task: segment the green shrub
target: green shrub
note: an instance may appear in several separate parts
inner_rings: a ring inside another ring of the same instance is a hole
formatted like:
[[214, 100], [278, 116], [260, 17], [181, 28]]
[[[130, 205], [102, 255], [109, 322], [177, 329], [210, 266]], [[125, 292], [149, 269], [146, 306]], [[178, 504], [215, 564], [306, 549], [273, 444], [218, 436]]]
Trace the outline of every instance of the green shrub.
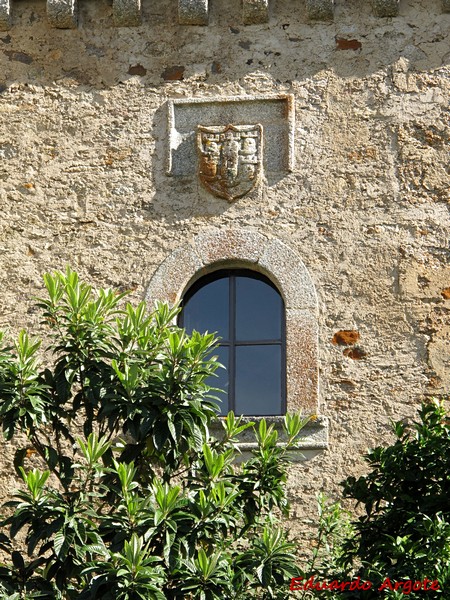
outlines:
[[[361, 563], [360, 574], [378, 585], [388, 578], [392, 581], [422, 581], [426, 578], [439, 581], [440, 590], [407, 594], [411, 597], [445, 598], [445, 589], [450, 586], [450, 422], [443, 405], [437, 401], [421, 405], [420, 419], [410, 428], [402, 422], [395, 423], [394, 430], [397, 438], [394, 444], [386, 448], [376, 447], [365, 458], [372, 471], [367, 475], [358, 479], [348, 478], [344, 483], [344, 495], [355, 500], [364, 507], [365, 513], [355, 524], [356, 536], [345, 545], [347, 564]], [[403, 597], [398, 594], [391, 594], [387, 590], [379, 593], [386, 597]]]
[[[316, 561], [303, 572], [304, 578], [315, 573], [317, 581], [354, 581], [358, 577], [373, 584], [368, 591], [356, 590], [339, 592], [339, 597], [366, 600], [378, 598], [401, 599], [407, 598], [448, 599], [450, 592], [450, 420], [441, 402], [424, 403], [419, 412], [420, 419], [409, 428], [404, 422], [396, 422], [393, 427], [397, 439], [391, 446], [372, 449], [365, 458], [370, 468], [369, 474], [358, 478], [350, 477], [343, 484], [345, 497], [354, 500], [364, 508], [364, 513], [350, 525], [348, 519], [337, 504], [322, 508], [319, 529], [319, 545], [315, 554]], [[298, 596], [336, 598], [336, 592], [302, 591]], [[421, 591], [413, 591], [414, 582], [421, 582]], [[438, 581], [439, 589], [434, 589], [433, 581]]]
[[[277, 433], [262, 420], [257, 428], [230, 414], [222, 422], [223, 436], [210, 437], [210, 425], [218, 421], [215, 394], [206, 382], [219, 366], [213, 354], [215, 340], [212, 334], [190, 336], [173, 324], [177, 311], [161, 304], [150, 315], [143, 302], [135, 308], [123, 302], [124, 295], [107, 289], [95, 292], [68, 268], [67, 272], [44, 276], [49, 298], [38, 300], [44, 323], [50, 330], [53, 361], [47, 366], [41, 365], [40, 342], [23, 331], [13, 346], [3, 341], [0, 353], [0, 421], [7, 441], [25, 434], [28, 443], [15, 452], [14, 465], [23, 486], [5, 506], [0, 545], [10, 560], [0, 566], [0, 596], [6, 598], [137, 600], [286, 598], [289, 579], [296, 574], [294, 546], [287, 541], [276, 514], [287, 514], [286, 488], [287, 452], [292, 448], [305, 421], [298, 416], [285, 417], [286, 445], [277, 445]], [[249, 460], [236, 467], [238, 434], [252, 426], [258, 443]], [[12, 543], [20, 531], [24, 534], [25, 548], [21, 550]]]

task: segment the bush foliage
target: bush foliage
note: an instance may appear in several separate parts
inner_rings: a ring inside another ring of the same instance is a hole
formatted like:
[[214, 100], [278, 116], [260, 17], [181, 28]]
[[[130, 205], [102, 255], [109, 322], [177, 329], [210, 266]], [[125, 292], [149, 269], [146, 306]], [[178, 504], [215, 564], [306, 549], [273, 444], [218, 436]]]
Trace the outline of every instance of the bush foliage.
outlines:
[[[417, 422], [411, 427], [402, 422], [394, 423], [395, 443], [374, 449], [365, 457], [370, 473], [357, 479], [349, 477], [344, 483], [344, 496], [363, 506], [363, 514], [353, 522], [337, 503], [320, 502], [319, 533], [311, 564], [302, 572], [296, 564], [294, 545], [288, 541], [279, 519], [288, 514], [286, 487], [289, 450], [295, 446], [304, 421], [297, 415], [285, 416], [286, 445], [277, 444], [278, 434], [262, 419], [257, 427], [231, 414], [219, 420], [214, 389], [207, 384], [219, 366], [214, 355], [215, 335], [194, 333], [190, 336], [174, 324], [177, 310], [161, 304], [150, 314], [144, 302], [135, 307], [123, 300], [125, 295], [109, 290], [94, 291], [70, 270], [44, 276], [48, 297], [38, 301], [51, 343], [41, 352], [42, 342], [22, 331], [13, 345], [0, 337], [0, 420], [6, 439], [15, 442], [14, 466], [21, 484], [13, 500], [4, 505], [0, 536], [0, 548], [7, 560], [0, 564], [0, 600], [46, 599], [51, 600], [212, 600], [287, 599], [290, 578], [315, 576], [315, 581], [371, 581], [371, 590], [295, 591], [294, 598], [352, 598], [357, 600], [419, 598], [446, 600], [450, 586], [450, 419], [439, 402], [423, 404]], [[238, 436], [249, 427], [254, 433], [256, 443], [248, 461], [239, 457]], [[410, 591], [405, 581], [438, 580], [440, 590]], [[404, 583], [401, 590], [378, 589], [385, 580]], [[216, 437], [211, 435], [211, 425], [222, 430]]]
[[[124, 295], [105, 289], [95, 292], [68, 268], [66, 272], [45, 275], [48, 298], [38, 300], [45, 326], [49, 328], [51, 346], [41, 353], [41, 342], [22, 331], [12, 346], [3, 337], [0, 355], [0, 420], [6, 440], [27, 441], [15, 452], [14, 465], [22, 484], [14, 499], [4, 506], [0, 547], [9, 559], [0, 565], [0, 598], [13, 600], [34, 598], [51, 599], [157, 600], [174, 599], [286, 599], [289, 579], [296, 574], [294, 546], [288, 542], [275, 514], [287, 514], [286, 485], [287, 451], [294, 446], [304, 421], [298, 416], [285, 417], [286, 445], [277, 445], [277, 433], [262, 420], [256, 428], [231, 414], [219, 422], [214, 391], [206, 383], [219, 365], [213, 355], [215, 340], [212, 334], [189, 336], [174, 324], [176, 310], [160, 304], [150, 315], [143, 302], [135, 308], [124, 302]], [[236, 467], [238, 434], [251, 426], [257, 442], [250, 458]], [[215, 438], [210, 435], [210, 425], [217, 421], [224, 431]], [[13, 542], [20, 533], [24, 545]]]
[[[401, 421], [394, 424], [394, 431], [397, 439], [391, 446], [374, 448], [365, 458], [371, 470], [367, 476], [347, 479], [344, 483], [344, 496], [354, 499], [364, 507], [365, 514], [355, 523], [355, 537], [345, 544], [345, 558], [347, 564], [361, 563], [359, 574], [373, 581], [377, 588], [387, 577], [392, 581], [412, 580], [422, 581], [426, 578], [439, 581], [440, 587], [438, 591], [417, 592], [409, 597], [445, 598], [445, 589], [450, 588], [450, 422], [443, 405], [437, 402], [422, 404], [418, 419], [411, 428]], [[401, 594], [391, 594], [392, 598], [405, 597]]]
[[[365, 458], [370, 470], [368, 474], [357, 478], [351, 477], [343, 482], [344, 496], [357, 502], [363, 509], [363, 514], [353, 523], [337, 502], [327, 507], [322, 501], [319, 532], [319, 544], [315, 552], [314, 563], [303, 574], [305, 578], [315, 571], [317, 580], [353, 581], [359, 578], [372, 583], [372, 589], [339, 592], [339, 597], [366, 600], [381, 598], [392, 600], [423, 598], [430, 600], [443, 600], [450, 597], [450, 420], [442, 403], [434, 401], [422, 405], [417, 422], [410, 426], [401, 421], [392, 425], [397, 440], [388, 447], [377, 447], [369, 452]], [[305, 590], [298, 597], [336, 598], [336, 592], [320, 592]], [[422, 582], [422, 589], [418, 591], [411, 590], [413, 582]], [[433, 580], [438, 582], [439, 590], [431, 589]], [[395, 584], [402, 582], [402, 586], [395, 590]], [[428, 578], [424, 591], [423, 581]]]

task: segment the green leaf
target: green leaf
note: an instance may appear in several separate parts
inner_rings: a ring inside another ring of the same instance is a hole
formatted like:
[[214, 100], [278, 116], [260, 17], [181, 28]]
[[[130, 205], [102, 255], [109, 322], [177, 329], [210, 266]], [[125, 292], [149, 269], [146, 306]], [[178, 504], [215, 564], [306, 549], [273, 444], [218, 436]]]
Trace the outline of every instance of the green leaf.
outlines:
[[13, 551], [11, 554], [11, 558], [14, 566], [17, 570], [21, 571], [25, 571], [25, 564], [22, 555], [17, 551]]
[[75, 536], [73, 532], [69, 532], [62, 530], [55, 534], [54, 539], [54, 550], [56, 555], [59, 560], [64, 560], [74, 540]]

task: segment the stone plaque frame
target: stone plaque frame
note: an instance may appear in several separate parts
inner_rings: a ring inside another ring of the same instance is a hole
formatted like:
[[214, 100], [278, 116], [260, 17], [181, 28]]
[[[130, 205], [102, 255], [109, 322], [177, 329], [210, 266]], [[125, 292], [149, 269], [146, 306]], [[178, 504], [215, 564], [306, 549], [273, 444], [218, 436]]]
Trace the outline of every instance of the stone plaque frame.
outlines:
[[196, 144], [197, 126], [216, 126], [261, 124], [263, 128], [264, 146], [263, 167], [265, 173], [288, 173], [294, 169], [294, 140], [295, 120], [294, 97], [290, 94], [279, 95], [266, 95], [248, 96], [178, 99], [170, 100], [168, 104], [168, 125], [169, 137], [167, 161], [167, 175], [182, 178], [193, 178], [197, 176], [197, 155]]

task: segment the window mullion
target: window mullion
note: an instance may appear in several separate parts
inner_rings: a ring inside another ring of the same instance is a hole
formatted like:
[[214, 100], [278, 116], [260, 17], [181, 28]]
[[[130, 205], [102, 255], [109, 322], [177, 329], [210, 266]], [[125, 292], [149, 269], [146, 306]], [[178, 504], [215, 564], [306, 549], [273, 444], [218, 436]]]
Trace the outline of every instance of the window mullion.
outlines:
[[236, 353], [235, 349], [236, 347], [236, 288], [235, 275], [230, 273], [229, 280], [229, 308], [230, 312], [229, 317], [229, 337], [230, 341], [229, 350], [229, 410], [235, 411], [235, 393]]

